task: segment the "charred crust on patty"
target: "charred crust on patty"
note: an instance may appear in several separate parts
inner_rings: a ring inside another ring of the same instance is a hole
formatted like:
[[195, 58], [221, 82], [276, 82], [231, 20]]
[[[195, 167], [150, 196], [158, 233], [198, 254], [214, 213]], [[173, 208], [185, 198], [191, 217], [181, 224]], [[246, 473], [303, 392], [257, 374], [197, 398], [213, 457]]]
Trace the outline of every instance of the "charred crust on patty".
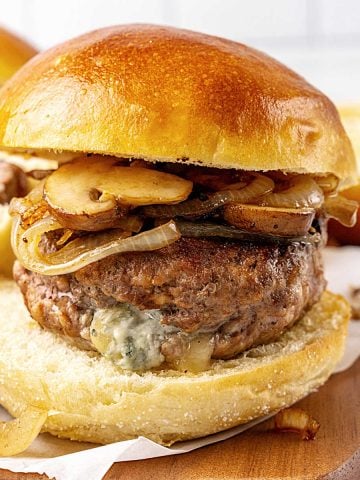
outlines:
[[[15, 278], [19, 285], [32, 316], [44, 327], [77, 341], [80, 347], [92, 348], [87, 331], [94, 313], [98, 308], [111, 308], [119, 304], [128, 303], [141, 310], [158, 309], [162, 312], [162, 323], [175, 327], [185, 335], [197, 335], [204, 332], [211, 333], [215, 340], [213, 358], [229, 358], [252, 346], [271, 341], [292, 325], [318, 300], [325, 286], [319, 248], [315, 246], [296, 244], [289, 246], [259, 246], [203, 239], [182, 238], [170, 246], [155, 252], [144, 252], [113, 255], [69, 275], [48, 277], [27, 271], [18, 264], [15, 269]], [[176, 341], [177, 334], [171, 334], [163, 343], [162, 349], [167, 357], [173, 361], [181, 349], [182, 338]]]

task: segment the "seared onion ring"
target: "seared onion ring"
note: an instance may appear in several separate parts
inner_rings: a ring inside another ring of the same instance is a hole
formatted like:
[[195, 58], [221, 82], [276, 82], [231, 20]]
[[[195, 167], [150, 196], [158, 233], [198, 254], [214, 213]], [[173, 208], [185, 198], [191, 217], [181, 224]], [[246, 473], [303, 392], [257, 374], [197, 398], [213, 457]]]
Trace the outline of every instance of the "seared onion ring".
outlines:
[[19, 217], [14, 221], [12, 233], [12, 246], [17, 257], [24, 267], [32, 271], [46, 275], [59, 275], [74, 272], [87, 265], [113, 254], [134, 251], [150, 251], [162, 248], [171, 244], [181, 236], [174, 222], [172, 221], [151, 230], [133, 236], [128, 232], [114, 230], [75, 239], [54, 253], [44, 254], [39, 250], [39, 245], [42, 235], [47, 232], [64, 228], [53, 217], [48, 216], [33, 224], [26, 232], [21, 226]]
[[329, 175], [321, 176], [317, 176], [313, 177], [313, 178], [319, 186], [320, 186], [324, 193], [329, 194], [337, 191], [339, 184], [339, 180], [336, 176], [332, 174], [327, 174]]
[[289, 179], [289, 187], [285, 190], [278, 192], [273, 192], [267, 195], [258, 202], [259, 205], [264, 206], [294, 208], [319, 208], [322, 204], [324, 200], [324, 195], [322, 190], [318, 184], [310, 176], [299, 175]]

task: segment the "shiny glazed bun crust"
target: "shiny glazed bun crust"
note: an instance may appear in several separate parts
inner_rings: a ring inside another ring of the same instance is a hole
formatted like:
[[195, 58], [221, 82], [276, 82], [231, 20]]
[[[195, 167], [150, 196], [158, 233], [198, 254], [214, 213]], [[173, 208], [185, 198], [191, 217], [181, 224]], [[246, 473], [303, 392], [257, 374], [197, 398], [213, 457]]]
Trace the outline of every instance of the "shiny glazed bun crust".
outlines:
[[6, 30], [0, 27], [0, 85], [4, 83], [9, 78], [26, 62], [38, 52], [35, 49], [25, 41]]
[[352, 183], [355, 166], [352, 150], [334, 105], [320, 92], [295, 73], [263, 53], [235, 42], [199, 33], [167, 27], [140, 25], [126, 25], [101, 29], [74, 39], [39, 55], [20, 71], [0, 94], [0, 146], [19, 149], [92, 152], [175, 162], [181, 161], [212, 167], [252, 170], [279, 170], [303, 173], [333, 173], [343, 180], [344, 185]]
[[352, 144], [357, 161], [358, 171], [358, 177], [360, 182], [360, 103], [355, 104], [340, 106], [339, 109], [340, 117], [346, 132], [349, 137]]

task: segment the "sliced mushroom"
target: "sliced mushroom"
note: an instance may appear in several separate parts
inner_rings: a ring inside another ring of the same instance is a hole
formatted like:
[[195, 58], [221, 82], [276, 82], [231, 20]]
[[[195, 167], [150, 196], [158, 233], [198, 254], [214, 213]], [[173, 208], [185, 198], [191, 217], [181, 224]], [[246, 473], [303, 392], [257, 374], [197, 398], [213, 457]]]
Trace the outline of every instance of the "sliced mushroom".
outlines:
[[251, 232], [262, 233], [269, 233], [274, 235], [287, 236], [298, 236], [305, 235], [309, 230], [315, 215], [315, 209], [290, 209], [270, 207], [266, 207], [233, 203], [224, 207], [224, 217], [227, 222], [237, 227]]
[[51, 212], [64, 227], [91, 231], [100, 230], [117, 226], [117, 220], [127, 216], [131, 208], [152, 204], [174, 204], [187, 199], [192, 189], [192, 182], [174, 175], [147, 168], [123, 166], [118, 158], [95, 156], [88, 158], [82, 158], [61, 166], [46, 179], [44, 189], [44, 198]]

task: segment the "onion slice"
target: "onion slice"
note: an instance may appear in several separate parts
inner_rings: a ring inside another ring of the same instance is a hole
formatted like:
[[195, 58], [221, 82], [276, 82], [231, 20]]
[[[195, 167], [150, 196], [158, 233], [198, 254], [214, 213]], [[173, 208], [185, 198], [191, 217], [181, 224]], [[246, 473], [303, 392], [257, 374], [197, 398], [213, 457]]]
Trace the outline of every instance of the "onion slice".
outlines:
[[313, 440], [315, 437], [320, 427], [320, 425], [318, 421], [310, 416], [307, 412], [300, 408], [294, 407], [289, 407], [291, 408], [284, 409], [278, 412], [275, 417], [275, 431], [282, 432], [291, 432], [299, 434], [303, 440]]
[[133, 236], [128, 232], [111, 231], [75, 239], [54, 253], [44, 254], [39, 250], [39, 244], [43, 234], [50, 231], [61, 229], [63, 227], [53, 217], [49, 216], [33, 224], [26, 232], [21, 226], [19, 217], [14, 223], [12, 234], [12, 243], [15, 254], [24, 267], [32, 271], [45, 275], [59, 275], [73, 272], [113, 254], [135, 251], [150, 251], [159, 249], [169, 245], [180, 238], [180, 234], [174, 222], [172, 221], [148, 231]]
[[9, 209], [9, 213], [12, 215], [18, 214], [23, 215], [29, 208], [33, 207], [42, 202], [43, 196], [44, 180], [39, 182], [37, 186], [32, 189], [25, 197], [19, 198], [15, 197], [11, 200]]
[[11, 216], [15, 217], [19, 214], [21, 217], [21, 223], [22, 227], [27, 228], [37, 221], [44, 217], [47, 213], [48, 209], [46, 204], [43, 199], [43, 195], [44, 181], [41, 182], [29, 192], [27, 196], [20, 198], [15, 197], [11, 200], [9, 208], [9, 212]]
[[202, 372], [209, 369], [211, 364], [211, 358], [214, 348], [213, 333], [204, 333], [196, 336], [188, 342], [187, 347], [181, 356], [175, 362], [174, 366], [177, 370], [185, 372], [191, 372], [195, 373]]
[[321, 176], [317, 176], [313, 177], [313, 178], [319, 186], [320, 186], [324, 193], [329, 194], [337, 191], [339, 184], [339, 179], [333, 174], [327, 174], [329, 175]]
[[27, 449], [40, 432], [48, 416], [48, 412], [42, 409], [32, 406], [28, 406], [17, 419], [6, 422], [0, 422], [0, 456], [11, 456], [21, 453]]
[[350, 200], [341, 195], [327, 197], [324, 204], [324, 209], [327, 217], [333, 218], [340, 222], [343, 225], [347, 227], [351, 227], [355, 226], [357, 217], [357, 212], [359, 204], [355, 200]]
[[267, 195], [258, 202], [261, 206], [281, 207], [290, 208], [319, 208], [322, 204], [324, 200], [324, 193], [318, 184], [311, 177], [303, 175], [299, 175], [289, 179], [289, 187], [285, 190], [278, 192], [274, 192]]
[[[235, 189], [230, 185], [228, 190], [221, 191], [211, 194], [207, 200], [203, 201], [196, 199], [190, 200], [174, 205], [156, 205], [143, 207], [141, 211], [145, 216], [151, 217], [155, 217], [169, 218], [177, 216], [194, 216], [206, 214], [222, 206], [232, 202], [237, 202], [246, 204], [258, 199], [272, 191], [274, 188], [274, 181], [264, 175], [254, 174], [254, 179], [247, 185], [239, 189]], [[242, 182], [239, 186], [243, 186]]]

